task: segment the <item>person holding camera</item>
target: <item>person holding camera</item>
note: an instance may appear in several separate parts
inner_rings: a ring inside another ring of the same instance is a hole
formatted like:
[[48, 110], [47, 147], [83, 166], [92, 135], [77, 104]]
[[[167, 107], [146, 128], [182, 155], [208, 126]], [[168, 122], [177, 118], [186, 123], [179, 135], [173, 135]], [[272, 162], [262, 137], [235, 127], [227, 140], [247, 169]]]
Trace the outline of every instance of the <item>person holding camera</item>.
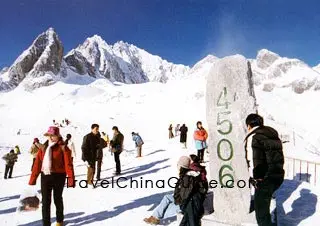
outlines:
[[97, 153], [100, 147], [99, 124], [92, 124], [91, 128], [91, 132], [85, 136], [84, 135], [82, 146], [81, 145], [82, 153], [82, 160], [85, 162], [88, 169], [87, 174], [87, 184], [89, 185], [93, 185], [93, 181], [95, 172], [95, 166], [97, 158]]

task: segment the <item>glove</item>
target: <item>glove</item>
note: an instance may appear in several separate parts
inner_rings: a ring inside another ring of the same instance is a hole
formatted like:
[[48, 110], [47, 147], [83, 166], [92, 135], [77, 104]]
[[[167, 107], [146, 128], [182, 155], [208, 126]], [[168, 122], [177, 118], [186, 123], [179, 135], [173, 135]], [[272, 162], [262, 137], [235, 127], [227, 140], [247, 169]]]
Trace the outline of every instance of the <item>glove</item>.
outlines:
[[70, 187], [74, 188], [75, 187], [75, 183], [74, 178], [68, 178], [68, 182], [67, 180], [68, 184], [68, 187]]

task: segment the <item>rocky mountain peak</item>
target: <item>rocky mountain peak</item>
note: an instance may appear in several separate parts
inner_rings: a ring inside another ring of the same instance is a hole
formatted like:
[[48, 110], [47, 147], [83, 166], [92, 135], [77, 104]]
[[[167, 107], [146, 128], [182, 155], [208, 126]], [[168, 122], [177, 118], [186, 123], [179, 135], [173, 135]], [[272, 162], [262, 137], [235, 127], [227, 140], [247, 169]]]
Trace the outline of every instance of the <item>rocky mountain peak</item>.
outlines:
[[263, 49], [259, 51], [257, 55], [257, 66], [262, 69], [266, 69], [267, 68], [271, 65], [278, 59], [281, 57], [277, 54], [273, 52], [266, 49]]

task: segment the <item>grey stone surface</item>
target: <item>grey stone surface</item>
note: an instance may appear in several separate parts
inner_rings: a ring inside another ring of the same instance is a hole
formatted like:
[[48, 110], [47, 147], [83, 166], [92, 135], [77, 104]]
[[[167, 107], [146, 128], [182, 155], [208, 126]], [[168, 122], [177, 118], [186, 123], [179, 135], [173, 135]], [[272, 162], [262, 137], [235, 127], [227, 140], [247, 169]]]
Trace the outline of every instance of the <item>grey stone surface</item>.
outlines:
[[[249, 175], [245, 159], [245, 155], [243, 143], [246, 133], [245, 120], [248, 114], [257, 112], [255, 95], [253, 87], [252, 75], [250, 63], [242, 56], [237, 55], [224, 58], [217, 62], [208, 75], [206, 100], [207, 104], [207, 119], [209, 134], [210, 170], [211, 180], [215, 180], [218, 184], [214, 191], [214, 207], [215, 211], [213, 216], [216, 221], [222, 222], [231, 225], [241, 225], [241, 223], [256, 223], [254, 215], [249, 214], [250, 194], [250, 190], [248, 182]], [[226, 188], [227, 185], [232, 186], [232, 183], [225, 184], [229, 180], [234, 180], [234, 188]], [[239, 188], [245, 184], [245, 188]], [[236, 185], [239, 181], [239, 186]]]

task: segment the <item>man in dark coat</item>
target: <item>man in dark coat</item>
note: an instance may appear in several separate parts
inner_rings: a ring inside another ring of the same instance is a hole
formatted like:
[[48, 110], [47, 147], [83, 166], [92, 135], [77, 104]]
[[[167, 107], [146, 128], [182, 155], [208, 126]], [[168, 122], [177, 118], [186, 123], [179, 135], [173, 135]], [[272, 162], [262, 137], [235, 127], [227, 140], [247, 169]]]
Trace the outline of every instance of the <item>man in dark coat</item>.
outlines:
[[283, 167], [284, 163], [284, 158], [281, 139], [280, 139], [276, 130], [270, 127], [264, 125], [262, 117], [256, 114], [251, 114], [247, 116], [246, 123], [249, 132], [245, 139], [246, 158], [250, 175], [250, 182], [255, 187], [254, 196], [254, 208], [256, 215], [257, 222], [259, 226], [269, 226], [273, 225], [271, 221], [270, 208], [270, 202], [273, 194], [281, 185], [284, 179], [284, 171]]
[[115, 175], [117, 175], [121, 174], [121, 170], [120, 155], [123, 150], [123, 145], [124, 137], [122, 133], [119, 130], [117, 126], [114, 126], [112, 129], [114, 133], [113, 139], [110, 141], [110, 145], [112, 149], [111, 149], [114, 154], [114, 157], [116, 165], [116, 170]]
[[188, 127], [184, 126], [186, 125], [184, 123], [181, 128], [180, 126], [180, 144], [181, 142], [184, 146], [184, 148], [187, 148], [186, 144], [187, 142], [187, 137]]
[[91, 185], [93, 184], [93, 179], [95, 172], [95, 166], [97, 158], [97, 152], [100, 146], [100, 137], [98, 136], [99, 130], [99, 125], [97, 124], [92, 124], [91, 128], [92, 132], [83, 137], [83, 141], [81, 149], [82, 149], [82, 159], [86, 164], [88, 168], [87, 175], [87, 183]]
[[4, 156], [3, 157], [3, 158], [6, 162], [5, 170], [4, 179], [7, 179], [9, 173], [9, 178], [12, 178], [13, 167], [14, 167], [15, 162], [17, 162], [18, 157], [16, 153], [14, 153], [14, 150], [11, 150], [9, 153]]

